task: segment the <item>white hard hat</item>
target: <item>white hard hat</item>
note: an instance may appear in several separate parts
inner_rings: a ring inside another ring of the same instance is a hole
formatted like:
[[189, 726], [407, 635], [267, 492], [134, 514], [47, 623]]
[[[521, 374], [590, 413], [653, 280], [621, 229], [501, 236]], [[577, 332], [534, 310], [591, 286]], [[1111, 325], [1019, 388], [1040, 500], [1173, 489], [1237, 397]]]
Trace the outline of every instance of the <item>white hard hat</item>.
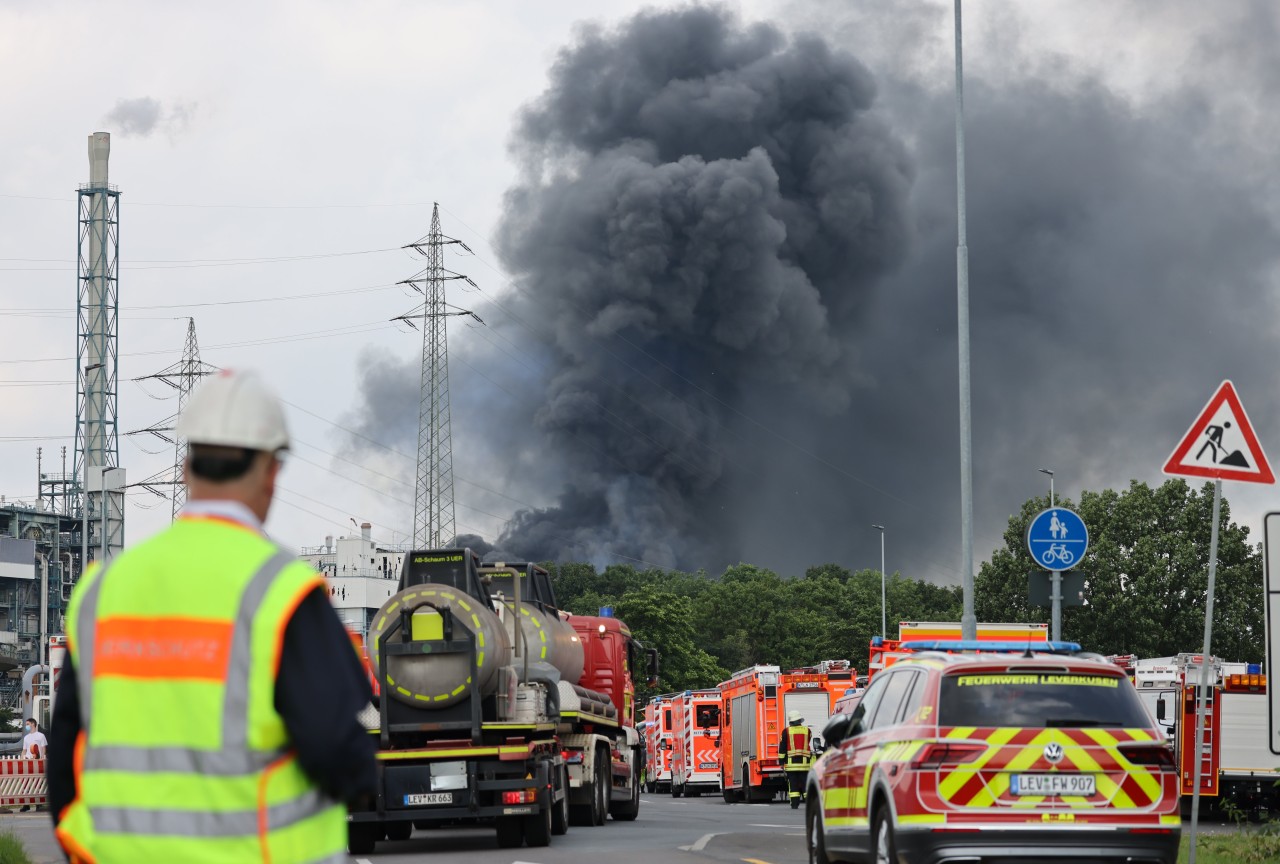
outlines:
[[252, 371], [222, 370], [196, 389], [177, 423], [176, 434], [191, 443], [235, 447], [272, 452], [289, 447], [289, 438], [281, 403], [273, 391]]
[[802, 722], [802, 714], [797, 710], [791, 710], [788, 715], [788, 722], [795, 723]]

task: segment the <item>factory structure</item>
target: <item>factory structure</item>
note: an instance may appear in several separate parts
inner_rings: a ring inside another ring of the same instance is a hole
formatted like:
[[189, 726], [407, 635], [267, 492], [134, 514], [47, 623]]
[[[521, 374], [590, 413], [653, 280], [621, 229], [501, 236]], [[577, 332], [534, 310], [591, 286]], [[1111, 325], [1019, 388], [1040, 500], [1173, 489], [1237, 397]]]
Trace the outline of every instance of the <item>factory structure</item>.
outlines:
[[[41, 711], [41, 691], [46, 711], [49, 670], [60, 662], [66, 608], [75, 583], [90, 564], [118, 553], [125, 544], [126, 471], [120, 464], [118, 417], [119, 299], [118, 295], [120, 190], [109, 182], [110, 133], [98, 132], [88, 136], [89, 181], [77, 189], [76, 338], [77, 346], [74, 446], [51, 455], [43, 447], [36, 451], [37, 496], [33, 499], [17, 500], [0, 495], [0, 706], [20, 708], [24, 715]], [[327, 537], [324, 546], [301, 550], [301, 556], [325, 576], [333, 604], [347, 629], [366, 634], [373, 614], [395, 591], [406, 548], [375, 544], [367, 522], [356, 537]], [[180, 473], [186, 442], [170, 436], [176, 416], [145, 430], [175, 444], [174, 467], [132, 484], [137, 490], [172, 496], [174, 515], [185, 498]], [[200, 362], [192, 320], [182, 361], [151, 377], [178, 389], [179, 412], [196, 381], [216, 368]], [[156, 487], [171, 487], [167, 494]]]
[[368, 633], [374, 614], [398, 589], [398, 582], [407, 547], [380, 545], [372, 539], [370, 522], [361, 523], [359, 537], [326, 537], [324, 546], [301, 549], [301, 557], [325, 577], [331, 602], [347, 630], [363, 636]]

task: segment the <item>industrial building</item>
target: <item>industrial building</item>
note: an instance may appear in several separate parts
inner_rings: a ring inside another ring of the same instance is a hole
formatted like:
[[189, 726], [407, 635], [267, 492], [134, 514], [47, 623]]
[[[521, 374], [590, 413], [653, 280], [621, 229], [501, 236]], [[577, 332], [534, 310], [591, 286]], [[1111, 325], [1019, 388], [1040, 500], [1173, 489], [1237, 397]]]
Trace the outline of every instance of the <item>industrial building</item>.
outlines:
[[325, 577], [331, 601], [344, 625], [349, 630], [362, 636], [367, 635], [373, 616], [386, 600], [396, 592], [404, 556], [408, 547], [379, 545], [371, 537], [372, 525], [366, 522], [360, 525], [361, 534], [357, 537], [326, 537], [324, 546], [304, 548], [300, 556]]

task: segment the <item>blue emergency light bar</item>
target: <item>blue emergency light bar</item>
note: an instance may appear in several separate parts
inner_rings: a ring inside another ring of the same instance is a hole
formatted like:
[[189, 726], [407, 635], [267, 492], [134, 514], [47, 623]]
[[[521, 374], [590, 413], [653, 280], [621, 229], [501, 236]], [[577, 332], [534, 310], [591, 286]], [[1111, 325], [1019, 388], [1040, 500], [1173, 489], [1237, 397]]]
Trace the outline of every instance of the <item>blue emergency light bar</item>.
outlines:
[[1073, 653], [1081, 651], [1080, 643], [1056, 641], [1033, 641], [1019, 642], [996, 640], [917, 640], [902, 643], [899, 649], [909, 651], [968, 651], [1018, 653], [1024, 653], [1028, 651], [1044, 653]]

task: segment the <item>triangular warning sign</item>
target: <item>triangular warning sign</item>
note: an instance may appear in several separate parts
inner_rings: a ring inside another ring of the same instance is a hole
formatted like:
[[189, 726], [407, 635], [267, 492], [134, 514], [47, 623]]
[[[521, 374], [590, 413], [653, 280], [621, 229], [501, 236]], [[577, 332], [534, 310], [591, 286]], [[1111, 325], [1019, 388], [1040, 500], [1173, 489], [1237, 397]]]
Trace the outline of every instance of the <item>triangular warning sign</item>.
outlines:
[[1246, 413], [1230, 380], [1221, 384], [1167, 461], [1163, 468], [1164, 473], [1177, 476], [1202, 477], [1268, 484], [1276, 482], [1274, 475]]

